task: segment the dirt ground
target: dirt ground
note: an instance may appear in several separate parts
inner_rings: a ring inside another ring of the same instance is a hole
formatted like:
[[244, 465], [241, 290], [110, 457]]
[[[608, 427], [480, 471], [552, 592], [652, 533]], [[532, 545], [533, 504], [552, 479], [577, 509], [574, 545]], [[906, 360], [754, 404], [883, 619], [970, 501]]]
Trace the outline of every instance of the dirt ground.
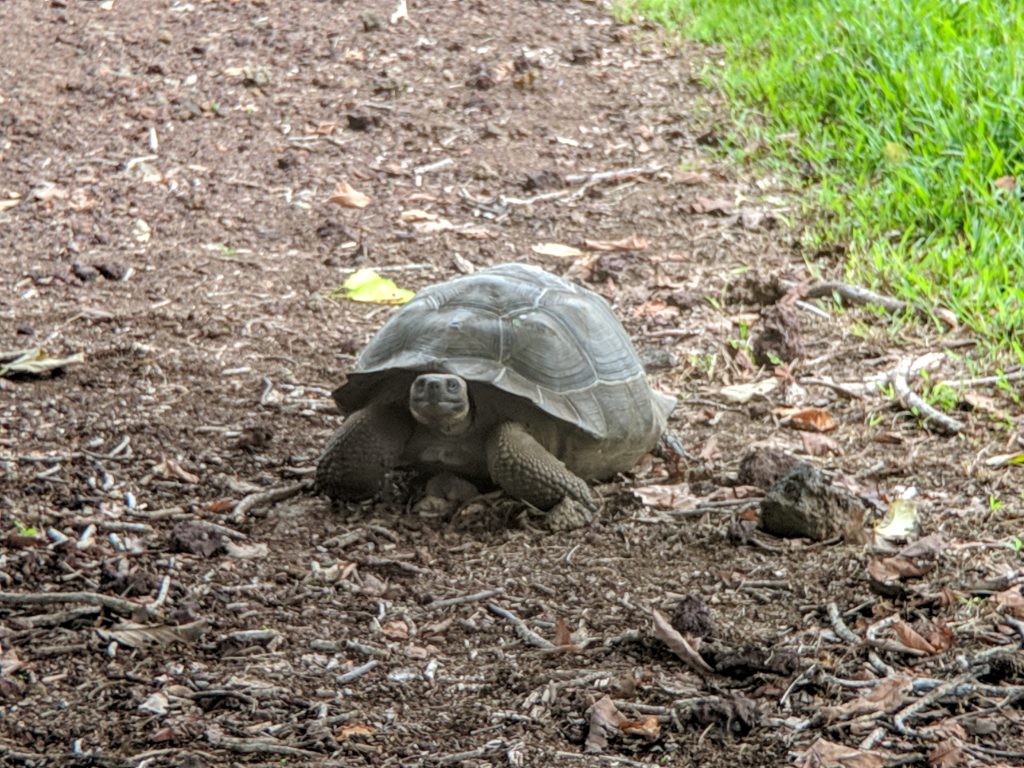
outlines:
[[[42, 347], [50, 358], [83, 357], [52, 372], [0, 375], [0, 764], [25, 766], [428, 765], [939, 766], [1024, 764], [1024, 571], [1021, 467], [999, 458], [1020, 454], [1023, 417], [1009, 390], [981, 380], [956, 388], [956, 435], [929, 428], [893, 398], [887, 375], [908, 359], [933, 365], [926, 383], [993, 374], [971, 363], [972, 341], [958, 331], [785, 292], [791, 283], [841, 278], [841, 254], [799, 249], [801, 191], [715, 154], [727, 126], [720, 103], [696, 78], [715, 52], [664, 44], [653, 30], [618, 23], [600, 3], [548, 1], [410, 2], [407, 19], [391, 18], [395, 4], [362, 0], [84, 2], [0, 2], [0, 351]], [[405, 497], [332, 507], [294, 484], [305, 482], [339, 418], [329, 394], [390, 308], [341, 299], [334, 290], [356, 269], [369, 266], [411, 289], [504, 261], [526, 261], [580, 281], [612, 301], [659, 387], [680, 397], [670, 426], [685, 452], [644, 459], [633, 476], [599, 486], [606, 504], [591, 527], [554, 533], [519, 503], [491, 497], [455, 510], [423, 500], [415, 481]], [[866, 520], [822, 541], [772, 537], [756, 527], [765, 485], [740, 461], [753, 446], [783, 451], [824, 471], [825, 484], [854, 500]], [[911, 488], [919, 519], [911, 550], [870, 534], [872, 520]], [[343, 182], [372, 198], [361, 210], [329, 202]], [[774, 372], [751, 363], [753, 353], [783, 365]]]

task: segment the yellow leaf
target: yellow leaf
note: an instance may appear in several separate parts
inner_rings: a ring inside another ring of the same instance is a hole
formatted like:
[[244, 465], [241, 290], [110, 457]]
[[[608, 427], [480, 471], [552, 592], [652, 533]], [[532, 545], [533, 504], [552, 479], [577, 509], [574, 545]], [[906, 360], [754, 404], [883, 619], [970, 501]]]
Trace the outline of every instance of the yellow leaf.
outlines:
[[343, 207], [362, 209], [367, 207], [372, 201], [369, 196], [355, 189], [346, 181], [338, 184], [328, 201]]
[[349, 276], [342, 286], [345, 297], [353, 301], [384, 304], [403, 304], [407, 302], [414, 296], [414, 292], [397, 286], [391, 279], [383, 277], [371, 269], [361, 269]]

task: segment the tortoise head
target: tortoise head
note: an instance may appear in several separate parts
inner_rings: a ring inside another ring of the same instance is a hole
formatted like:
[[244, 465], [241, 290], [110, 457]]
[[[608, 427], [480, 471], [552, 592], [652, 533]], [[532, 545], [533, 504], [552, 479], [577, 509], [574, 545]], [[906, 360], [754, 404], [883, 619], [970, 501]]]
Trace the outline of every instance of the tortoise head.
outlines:
[[468, 388], [464, 379], [456, 375], [432, 373], [418, 375], [410, 387], [409, 404], [410, 412], [419, 423], [448, 435], [458, 434], [470, 428], [472, 424]]

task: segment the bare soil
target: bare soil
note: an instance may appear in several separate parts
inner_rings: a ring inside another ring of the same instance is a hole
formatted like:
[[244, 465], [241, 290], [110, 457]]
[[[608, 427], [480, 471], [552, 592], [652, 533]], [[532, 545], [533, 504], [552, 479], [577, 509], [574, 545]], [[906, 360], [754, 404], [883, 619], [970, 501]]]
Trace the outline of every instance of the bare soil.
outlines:
[[[927, 352], [949, 350], [928, 381], [972, 375], [969, 337], [858, 308], [780, 298], [779, 282], [841, 277], [839, 255], [799, 250], [800, 190], [722, 159], [714, 147], [726, 130], [722, 107], [696, 76], [716, 52], [665, 43], [653, 30], [619, 24], [601, 4], [557, 1], [411, 2], [408, 19], [389, 19], [393, 5], [357, 0], [0, 2], [0, 351], [40, 347], [53, 359], [83, 353], [83, 362], [40, 374], [9, 372], [0, 388], [0, 763], [27, 766], [400, 765], [1024, 765], [1023, 559], [1008, 543], [1022, 534], [1022, 469], [989, 459], [1021, 451], [1022, 411], [1005, 389], [983, 383], [958, 389], [959, 435], [935, 433], [882, 391], [834, 386], [867, 381]], [[339, 509], [303, 490], [276, 501], [250, 496], [305, 481], [338, 418], [329, 394], [389, 309], [339, 298], [335, 290], [357, 268], [372, 267], [410, 289], [503, 261], [528, 261], [585, 283], [613, 302], [660, 388], [681, 398], [671, 425], [686, 453], [644, 459], [633, 476], [600, 486], [606, 505], [591, 527], [555, 534], [520, 504], [492, 496], [457, 509], [421, 499], [421, 489]], [[752, 446], [773, 447], [814, 465], [865, 510], [864, 524], [825, 541], [773, 538], [756, 529], [763, 483], [741, 460]], [[860, 531], [906, 489], [914, 488], [922, 536], [910, 553]], [[827, 411], [837, 425], [824, 440], [808, 438], [786, 406]], [[342, 181], [373, 199], [363, 210], [328, 202]], [[723, 387], [775, 380], [775, 389], [738, 404]], [[658, 609], [686, 641], [664, 634], [650, 609]]]

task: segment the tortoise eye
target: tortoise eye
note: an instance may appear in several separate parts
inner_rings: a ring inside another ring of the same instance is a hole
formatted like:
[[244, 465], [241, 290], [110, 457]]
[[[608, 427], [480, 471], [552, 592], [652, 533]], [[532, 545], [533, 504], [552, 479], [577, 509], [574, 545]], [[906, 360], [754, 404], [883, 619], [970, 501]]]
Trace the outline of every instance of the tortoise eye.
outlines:
[[459, 389], [459, 382], [453, 379], [449, 379], [446, 383], [446, 387], [449, 392], [457, 392]]

